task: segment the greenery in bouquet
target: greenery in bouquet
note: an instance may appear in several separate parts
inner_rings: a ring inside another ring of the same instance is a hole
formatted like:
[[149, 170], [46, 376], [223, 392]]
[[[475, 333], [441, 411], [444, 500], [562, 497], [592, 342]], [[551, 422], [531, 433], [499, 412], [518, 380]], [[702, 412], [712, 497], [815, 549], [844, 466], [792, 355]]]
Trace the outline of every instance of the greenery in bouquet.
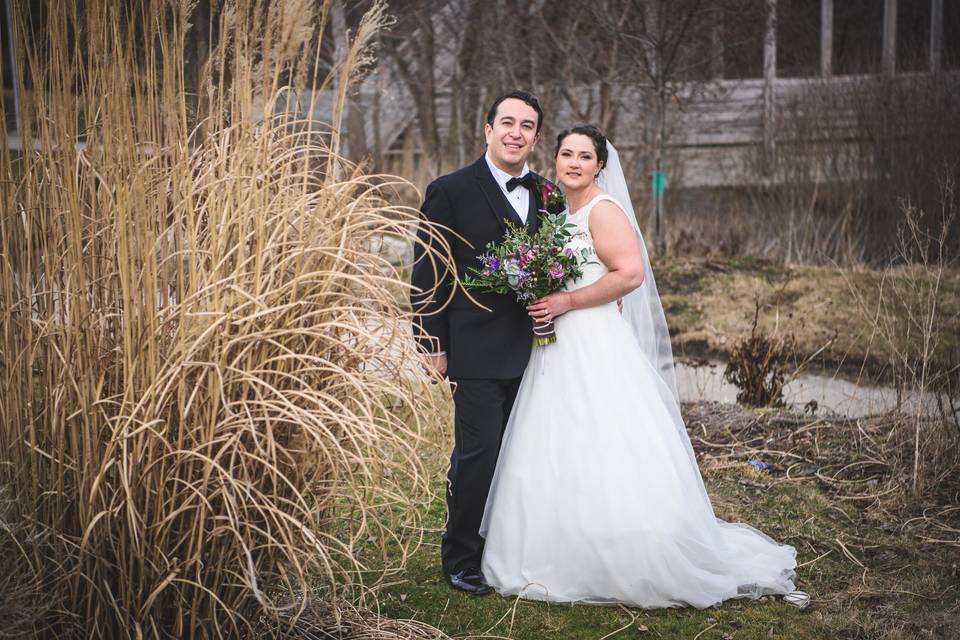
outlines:
[[560, 213], [542, 215], [538, 231], [531, 236], [526, 227], [517, 227], [507, 222], [507, 230], [501, 243], [488, 243], [485, 253], [478, 257], [482, 267], [470, 270], [474, 272], [463, 280], [464, 287], [494, 291], [498, 293], [514, 292], [519, 302], [526, 304], [562, 289], [566, 281], [579, 279], [582, 275], [581, 265], [587, 261], [587, 250], [582, 250], [578, 253], [566, 246], [576, 225], [566, 223], [566, 214]]

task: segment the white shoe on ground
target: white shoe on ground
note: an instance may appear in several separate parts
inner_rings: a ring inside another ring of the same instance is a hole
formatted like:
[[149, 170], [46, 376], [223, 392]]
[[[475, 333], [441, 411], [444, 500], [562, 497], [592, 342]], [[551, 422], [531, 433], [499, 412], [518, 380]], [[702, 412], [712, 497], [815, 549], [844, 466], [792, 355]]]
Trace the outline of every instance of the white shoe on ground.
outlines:
[[788, 593], [783, 596], [783, 599], [785, 603], [795, 607], [800, 610], [805, 609], [810, 603], [810, 596], [806, 592], [797, 590]]

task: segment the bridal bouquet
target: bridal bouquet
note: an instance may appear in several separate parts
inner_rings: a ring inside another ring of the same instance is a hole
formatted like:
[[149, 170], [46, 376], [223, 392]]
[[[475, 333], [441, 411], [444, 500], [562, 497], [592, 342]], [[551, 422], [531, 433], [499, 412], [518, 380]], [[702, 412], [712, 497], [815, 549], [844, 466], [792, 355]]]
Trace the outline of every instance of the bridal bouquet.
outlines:
[[[562, 214], [543, 214], [538, 231], [531, 236], [525, 227], [517, 227], [507, 222], [507, 231], [501, 243], [489, 243], [484, 254], [478, 256], [482, 266], [462, 281], [464, 287], [482, 289], [504, 294], [514, 292], [519, 302], [526, 305], [551, 293], [561, 290], [568, 279], [579, 279], [582, 275], [581, 265], [587, 261], [587, 249], [582, 250], [579, 255], [566, 245], [575, 226], [566, 222], [566, 215]], [[552, 320], [544, 321], [534, 319], [534, 330], [536, 344], [543, 346], [557, 341]]]

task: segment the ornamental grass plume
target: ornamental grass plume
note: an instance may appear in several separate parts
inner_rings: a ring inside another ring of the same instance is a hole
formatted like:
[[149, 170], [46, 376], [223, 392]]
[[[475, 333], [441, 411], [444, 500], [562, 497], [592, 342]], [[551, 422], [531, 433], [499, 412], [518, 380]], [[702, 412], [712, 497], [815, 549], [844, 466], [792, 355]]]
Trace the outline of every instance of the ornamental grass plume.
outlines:
[[[7, 516], [23, 524], [17, 541], [51, 604], [43, 625], [60, 638], [243, 638], [264, 618], [294, 618], [314, 590], [333, 600], [338, 585], [357, 581], [374, 556], [376, 567], [403, 560], [431, 492], [416, 451], [421, 425], [432, 416], [436, 394], [420, 394], [407, 313], [397, 301], [403, 275], [373, 250], [386, 234], [416, 242], [417, 211], [387, 204], [391, 178], [367, 175], [338, 156], [339, 128], [347, 88], [370, 61], [368, 45], [385, 20], [382, 5], [375, 2], [330, 73], [317, 73], [330, 3], [231, 0], [217, 5], [209, 25], [210, 53], [199, 69], [199, 97], [186, 91], [185, 48], [195, 2], [139, 0], [124, 3], [47, 3], [40, 25], [18, 15], [18, 60], [30, 81], [23, 88], [23, 152], [14, 152], [5, 136], [0, 151], [0, 487], [16, 499]], [[332, 84], [337, 86], [326, 126], [286, 110], [293, 98], [311, 101]]]

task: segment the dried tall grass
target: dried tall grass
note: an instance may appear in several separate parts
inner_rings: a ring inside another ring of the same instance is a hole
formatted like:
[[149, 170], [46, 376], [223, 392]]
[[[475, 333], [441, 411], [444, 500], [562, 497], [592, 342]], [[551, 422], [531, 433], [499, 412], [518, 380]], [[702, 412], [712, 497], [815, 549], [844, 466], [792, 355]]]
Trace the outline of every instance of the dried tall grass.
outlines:
[[955, 318], [949, 317], [942, 304], [946, 281], [957, 276], [960, 258], [951, 245], [951, 237], [957, 217], [954, 180], [947, 176], [940, 182], [940, 208], [932, 225], [927, 220], [927, 213], [905, 201], [901, 203], [903, 218], [893, 245], [896, 253], [884, 270], [875, 295], [869, 297], [850, 279], [848, 285], [861, 314], [872, 331], [871, 341], [877, 340], [890, 355], [889, 367], [898, 389], [913, 392], [918, 398], [934, 393], [940, 401], [940, 419], [927, 420], [921, 402], [893, 429], [888, 439], [901, 444], [903, 467], [910, 469], [912, 491], [915, 496], [944, 487], [953, 487], [960, 471], [960, 431], [955, 408], [960, 387], [960, 355], [941, 348], [943, 344], [958, 344], [959, 329]]
[[[44, 623], [56, 637], [236, 637], [251, 634], [258, 616], [291, 618], [289, 593], [328, 592], [390, 558], [403, 560], [430, 489], [416, 450], [421, 422], [432, 414], [435, 394], [419, 394], [407, 313], [397, 300], [402, 274], [373, 250], [385, 233], [415, 241], [417, 211], [388, 205], [389, 178], [365, 175], [338, 156], [339, 124], [348, 88], [370, 59], [368, 45], [384, 21], [382, 5], [374, 4], [331, 73], [314, 76], [330, 2], [229, 0], [210, 27], [214, 48], [199, 74], [206, 94], [195, 102], [185, 91], [185, 43], [195, 2], [139, 0], [128, 3], [48, 3], [44, 25], [19, 24], [20, 60], [32, 80], [23, 105], [23, 139], [37, 141], [35, 150], [16, 155], [2, 139], [0, 213], [0, 484], [15, 497], [15, 519], [27, 527], [16, 543], [23, 548], [52, 608]], [[326, 127], [282, 110], [292, 90], [337, 86]]]

